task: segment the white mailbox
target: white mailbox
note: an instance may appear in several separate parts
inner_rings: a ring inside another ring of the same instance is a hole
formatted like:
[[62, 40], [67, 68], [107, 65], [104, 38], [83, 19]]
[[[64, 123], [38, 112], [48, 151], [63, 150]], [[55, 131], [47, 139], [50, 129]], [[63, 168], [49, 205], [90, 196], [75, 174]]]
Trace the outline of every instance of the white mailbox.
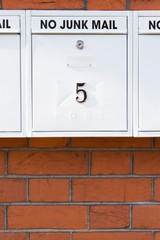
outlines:
[[128, 12], [118, 12], [54, 11], [34, 11], [28, 11], [27, 22], [27, 26], [28, 32], [27, 41], [29, 53], [28, 56], [28, 79], [30, 92], [28, 98], [30, 102], [29, 107], [30, 118], [28, 132], [29, 136], [132, 136], [132, 119], [131, 115], [132, 111], [132, 85], [131, 81], [132, 75], [132, 31], [131, 18], [132, 14]]
[[25, 136], [24, 106], [24, 89], [25, 68], [24, 64], [24, 60], [25, 42], [24, 44], [25, 36], [25, 26], [24, 19], [25, 21], [25, 16], [24, 12], [20, 11], [0, 11], [0, 137], [20, 137]]
[[134, 113], [135, 111], [134, 124], [134, 136], [160, 136], [160, 11], [153, 11], [151, 12], [135, 12], [134, 19], [134, 37], [135, 35], [134, 44], [134, 71], [135, 93], [134, 97], [135, 101], [135, 106]]

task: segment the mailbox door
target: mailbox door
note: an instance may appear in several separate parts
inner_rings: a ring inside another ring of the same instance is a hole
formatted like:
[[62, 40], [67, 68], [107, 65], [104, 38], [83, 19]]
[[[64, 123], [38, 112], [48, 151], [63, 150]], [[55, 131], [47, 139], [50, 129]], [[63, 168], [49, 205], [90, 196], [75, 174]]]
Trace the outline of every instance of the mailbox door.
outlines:
[[[85, 36], [79, 35], [57, 35], [41, 36], [37, 35], [33, 36], [32, 43], [33, 50], [32, 54], [33, 62], [33, 129], [36, 131], [98, 131], [125, 131], [127, 128], [127, 95], [126, 42], [126, 35], [121, 36], [103, 36], [89, 35]], [[77, 49], [76, 44], [77, 40], [82, 40], [86, 46], [81, 50]], [[86, 92], [86, 100], [85, 97], [84, 91]], [[75, 100], [78, 96], [79, 100]], [[84, 102], [79, 102], [85, 100]]]
[[160, 55], [160, 50], [159, 46], [160, 40], [160, 35], [143, 35], [139, 36], [139, 126], [140, 130], [145, 131], [160, 131], [160, 110], [159, 106], [160, 102], [160, 63], [159, 59]]
[[21, 95], [20, 86], [21, 86], [20, 81], [20, 35], [16, 34], [1, 34], [0, 37], [0, 93], [0, 131], [21, 131], [21, 103], [20, 99]]

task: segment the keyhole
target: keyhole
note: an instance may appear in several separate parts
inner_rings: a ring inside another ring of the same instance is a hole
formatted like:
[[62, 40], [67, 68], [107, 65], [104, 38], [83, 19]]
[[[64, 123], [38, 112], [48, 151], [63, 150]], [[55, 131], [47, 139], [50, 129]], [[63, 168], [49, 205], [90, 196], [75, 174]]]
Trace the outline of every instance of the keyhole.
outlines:
[[76, 43], [76, 47], [79, 49], [83, 49], [84, 47], [84, 42], [82, 40], [78, 40]]

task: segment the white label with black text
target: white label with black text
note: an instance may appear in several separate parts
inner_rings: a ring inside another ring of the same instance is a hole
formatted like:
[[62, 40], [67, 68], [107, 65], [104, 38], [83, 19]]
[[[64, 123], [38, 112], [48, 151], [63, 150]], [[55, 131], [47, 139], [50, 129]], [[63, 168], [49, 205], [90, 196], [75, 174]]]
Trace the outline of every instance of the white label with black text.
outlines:
[[109, 33], [116, 34], [118, 33], [123, 34], [127, 34], [127, 18], [125, 17], [71, 17], [33, 17], [32, 20], [32, 33], [90, 33], [107, 34], [111, 34]]

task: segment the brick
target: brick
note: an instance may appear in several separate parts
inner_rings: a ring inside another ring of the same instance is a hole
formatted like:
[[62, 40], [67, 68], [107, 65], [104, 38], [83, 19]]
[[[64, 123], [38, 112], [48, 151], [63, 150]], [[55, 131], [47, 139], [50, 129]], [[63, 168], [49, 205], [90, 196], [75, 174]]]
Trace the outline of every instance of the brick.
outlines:
[[51, 228], [56, 229], [86, 229], [87, 227], [87, 207], [83, 206], [9, 206], [8, 209], [8, 229], [40, 229], [38, 228], [44, 229], [42, 228], [49, 229]]
[[30, 240], [70, 240], [70, 234], [68, 233], [31, 233], [30, 236]]
[[157, 233], [156, 231], [154, 240], [160, 240], [160, 233], [158, 231]]
[[3, 240], [27, 240], [27, 234], [25, 233], [0, 233], [0, 239]]
[[0, 148], [13, 148], [26, 147], [26, 138], [0, 138]]
[[133, 209], [133, 228], [146, 229], [156, 229], [160, 228], [160, 206], [158, 205], [148, 205], [146, 206], [134, 206]]
[[26, 181], [21, 179], [0, 179], [0, 202], [14, 202], [25, 201], [26, 199]]
[[4, 209], [1, 205], [0, 208], [0, 229], [4, 229]]
[[[149, 233], [143, 232], [124, 232], [126, 233], [118, 232], [97, 232], [99, 233], [96, 232], [92, 233], [73, 233], [72, 236], [73, 236], [72, 239], [75, 240], [90, 240], [88, 239], [97, 240], [145, 240], [152, 240], [152, 234], [150, 231]], [[155, 239], [158, 240], [160, 239]]]
[[6, 0], [2, 2], [2, 8], [5, 9], [52, 9], [83, 9], [83, 0], [56, 0], [52, 1], [44, 0], [25, 0], [21, 1], [17, 0]]
[[118, 206], [114, 206], [108, 205], [110, 206], [91, 206], [90, 209], [90, 228], [93, 229], [115, 228], [128, 228], [129, 226], [130, 221], [129, 218], [130, 214], [130, 210], [129, 206], [121, 206], [123, 205]]
[[4, 175], [5, 173], [5, 153], [4, 152], [0, 152], [0, 175]]
[[94, 174], [129, 174], [130, 172], [130, 160], [131, 154], [128, 152], [93, 152], [92, 155], [92, 168], [91, 173]]
[[130, 9], [133, 10], [160, 10], [160, 2], [156, 0], [130, 0]]
[[160, 201], [160, 178], [156, 178], [158, 179], [155, 179], [154, 186], [154, 200], [156, 201]]
[[150, 152], [144, 151], [146, 152], [135, 152], [134, 155], [134, 173], [136, 174], [149, 175], [160, 174], [160, 152]]
[[158, 138], [155, 138], [155, 148], [160, 148], [160, 138], [156, 137]]
[[29, 141], [29, 147], [38, 148], [48, 148], [63, 147], [67, 147], [68, 141], [70, 139], [63, 137], [65, 138], [30, 138]]
[[65, 152], [33, 151], [23, 151], [21, 152], [10, 152], [9, 154], [8, 167], [8, 173], [11, 174], [15, 174], [36, 175], [41, 175], [45, 174], [50, 175], [75, 175], [88, 174], [88, 153], [86, 152]]
[[126, 0], [113, 0], [115, 1], [111, 0], [88, 0], [87, 3], [87, 10], [125, 10], [126, 6]]
[[151, 148], [152, 146], [152, 139], [150, 138], [131, 138], [125, 137], [127, 138], [121, 137], [118, 138], [114, 137], [109, 138], [111, 137], [104, 138], [106, 137], [94, 138], [89, 137], [83, 138], [78, 137], [76, 138], [72, 138], [71, 141], [71, 146], [74, 147], [94, 148], [133, 148]]
[[47, 202], [51, 201], [58, 202], [64, 202], [69, 201], [69, 180], [63, 179], [33, 179], [29, 181], [29, 200], [34, 202], [39, 201], [43, 201]]
[[151, 179], [99, 179], [95, 178], [97, 179], [74, 179], [72, 183], [72, 194], [73, 192], [72, 200], [77, 202], [84, 201], [102, 201], [100, 202], [107, 201], [118, 201], [122, 202], [143, 201], [149, 201], [152, 199], [151, 194]]

